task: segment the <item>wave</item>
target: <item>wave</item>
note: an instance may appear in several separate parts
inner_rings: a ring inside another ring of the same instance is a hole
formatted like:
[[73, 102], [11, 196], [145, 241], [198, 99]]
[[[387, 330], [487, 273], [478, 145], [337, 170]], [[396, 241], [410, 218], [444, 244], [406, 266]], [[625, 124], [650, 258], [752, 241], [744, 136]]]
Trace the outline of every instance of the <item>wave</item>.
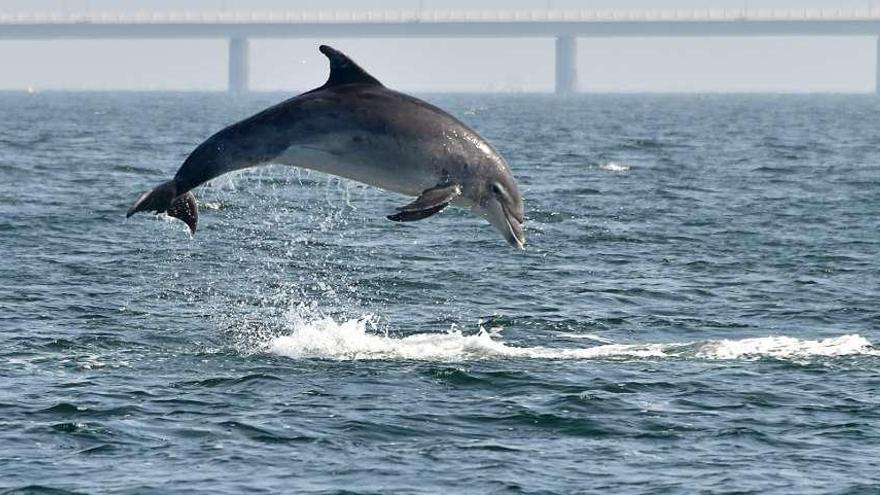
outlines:
[[271, 338], [266, 345], [266, 351], [272, 354], [294, 358], [309, 358], [343, 360], [397, 360], [458, 361], [491, 358], [517, 358], [563, 360], [605, 360], [660, 359], [752, 360], [767, 359], [800, 360], [818, 357], [855, 356], [880, 356], [880, 350], [860, 335], [853, 334], [820, 340], [803, 340], [791, 337], [780, 336], [685, 343], [615, 344], [610, 343], [589, 347], [525, 347], [508, 344], [503, 341], [500, 328], [482, 329], [476, 334], [468, 335], [456, 329], [441, 333], [422, 333], [400, 337], [376, 332], [374, 316], [338, 321], [330, 317], [311, 319], [296, 317], [293, 322], [293, 330], [290, 334]]

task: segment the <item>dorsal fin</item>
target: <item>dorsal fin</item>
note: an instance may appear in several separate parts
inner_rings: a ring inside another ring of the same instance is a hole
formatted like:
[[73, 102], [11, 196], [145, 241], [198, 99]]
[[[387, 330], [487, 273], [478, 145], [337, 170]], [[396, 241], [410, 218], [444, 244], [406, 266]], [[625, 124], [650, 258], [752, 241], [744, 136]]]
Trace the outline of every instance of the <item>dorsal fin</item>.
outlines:
[[368, 73], [346, 55], [339, 51], [327, 45], [320, 45], [319, 50], [329, 59], [330, 65], [330, 73], [327, 82], [321, 87], [325, 88], [338, 85], [358, 83], [382, 86], [382, 83]]

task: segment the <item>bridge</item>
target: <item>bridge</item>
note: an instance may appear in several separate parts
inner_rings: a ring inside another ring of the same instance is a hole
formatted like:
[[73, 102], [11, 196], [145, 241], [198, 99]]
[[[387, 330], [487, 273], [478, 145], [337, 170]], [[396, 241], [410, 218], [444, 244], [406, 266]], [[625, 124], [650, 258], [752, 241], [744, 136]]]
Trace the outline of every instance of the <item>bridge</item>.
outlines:
[[91, 39], [191, 39], [208, 38], [229, 40], [229, 91], [235, 93], [248, 91], [249, 38], [519, 38], [526, 37], [555, 39], [555, 90], [559, 95], [577, 92], [577, 37], [699, 37], [722, 36], [870, 36], [878, 39], [876, 92], [880, 95], [880, 8], [861, 9], [758, 9], [534, 10], [257, 10], [98, 12], [38, 12], [0, 13], [0, 40]]

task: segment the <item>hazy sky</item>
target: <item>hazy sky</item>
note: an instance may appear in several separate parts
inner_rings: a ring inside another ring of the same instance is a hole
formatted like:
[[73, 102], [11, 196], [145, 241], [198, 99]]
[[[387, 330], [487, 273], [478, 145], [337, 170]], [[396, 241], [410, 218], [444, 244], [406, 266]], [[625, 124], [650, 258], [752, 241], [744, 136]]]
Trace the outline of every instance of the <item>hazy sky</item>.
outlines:
[[[698, 91], [821, 91], [854, 92], [874, 91], [876, 39], [867, 37], [773, 37], [769, 38], [581, 38], [578, 45], [579, 85], [583, 91], [614, 92], [654, 91], [663, 92]], [[326, 60], [317, 52], [317, 44], [329, 43], [347, 52], [387, 85], [408, 91], [550, 91], [553, 86], [553, 40], [545, 39], [464, 40], [460, 39], [316, 40], [256, 40], [251, 42], [251, 87], [257, 90], [302, 90], [321, 84], [326, 77]], [[227, 78], [227, 44], [225, 40], [151, 40], [19, 41], [0, 40], [0, 89], [124, 89], [225, 90]], [[0, 0], [0, 12], [58, 11], [63, 12], [205, 9], [292, 8], [417, 8], [419, 0], [378, 0], [374, 2], [343, 0]], [[553, 8], [744, 8], [867, 8], [871, 1], [785, 0], [550, 0]], [[547, 8], [548, 0], [423, 0], [424, 8]]]

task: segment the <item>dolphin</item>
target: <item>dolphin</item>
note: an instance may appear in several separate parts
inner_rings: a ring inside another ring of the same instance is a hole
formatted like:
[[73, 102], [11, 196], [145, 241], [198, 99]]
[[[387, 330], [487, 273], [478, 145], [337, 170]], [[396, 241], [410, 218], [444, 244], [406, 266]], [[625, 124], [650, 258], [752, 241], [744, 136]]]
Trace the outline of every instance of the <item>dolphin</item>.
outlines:
[[469, 209], [488, 220], [514, 248], [524, 249], [523, 203], [517, 184], [505, 160], [496, 149], [474, 130], [444, 111], [422, 100], [387, 88], [343, 53], [323, 44], [319, 49], [329, 59], [330, 75], [324, 85], [278, 104], [220, 130], [195, 148], [172, 179], [142, 194], [128, 211], [126, 217], [141, 211], [165, 213], [186, 223], [194, 236], [198, 219], [198, 209], [192, 190], [205, 182], [232, 171], [272, 163], [296, 166], [343, 177], [416, 198], [386, 218], [404, 223], [428, 218], [451, 204]]

